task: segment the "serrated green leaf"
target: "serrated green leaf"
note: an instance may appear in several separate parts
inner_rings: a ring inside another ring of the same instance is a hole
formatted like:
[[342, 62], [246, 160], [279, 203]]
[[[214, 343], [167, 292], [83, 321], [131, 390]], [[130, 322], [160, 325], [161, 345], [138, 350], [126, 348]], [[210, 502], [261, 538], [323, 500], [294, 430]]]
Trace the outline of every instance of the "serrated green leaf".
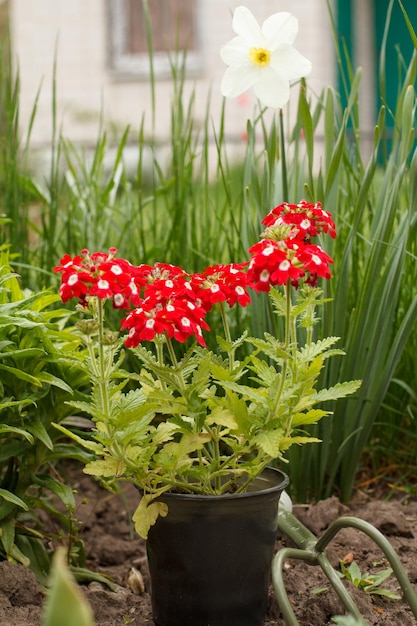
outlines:
[[155, 445], [159, 445], [168, 441], [172, 439], [173, 435], [179, 430], [179, 425], [165, 422], [161, 422], [158, 426], [152, 438], [152, 440]]
[[224, 427], [232, 430], [236, 429], [238, 425], [235, 418], [234, 414], [228, 409], [219, 407], [216, 407], [207, 417], [205, 421], [208, 426], [213, 425], [224, 426]]
[[153, 501], [156, 496], [148, 495], [143, 495], [140, 502], [132, 517], [132, 521], [134, 522], [136, 531], [143, 539], [147, 539], [148, 533], [151, 526], [155, 524], [159, 516], [164, 517], [168, 514], [168, 506], [166, 503]]
[[302, 436], [295, 436], [291, 437], [281, 437], [280, 450], [284, 451], [288, 450], [291, 446], [295, 444], [299, 445], [303, 445], [311, 443], [321, 443], [320, 439], [314, 437]]
[[[341, 339], [338, 337], [328, 337], [318, 340], [317, 342], [313, 342], [301, 347], [298, 352], [298, 357], [301, 361], [305, 361], [307, 362], [322, 354], [326, 351], [333, 345]], [[343, 350], [339, 352], [343, 355]]]
[[103, 477], [118, 477], [122, 476], [125, 469], [125, 465], [123, 461], [117, 460], [111, 457], [107, 457], [104, 459], [94, 460], [87, 463], [83, 470], [86, 474]]
[[329, 414], [329, 412], [319, 409], [311, 409], [305, 413], [299, 412], [294, 415], [292, 419], [292, 426], [295, 427], [302, 425], [313, 424], [317, 423], [318, 421]]
[[272, 431], [263, 431], [257, 434], [253, 439], [253, 443], [262, 449], [264, 453], [272, 458], [279, 456], [279, 452], [281, 448], [282, 434], [282, 430], [274, 430]]
[[228, 381], [225, 381], [221, 383], [224, 388], [232, 391], [246, 399], [251, 400], [258, 404], [268, 408], [268, 401], [265, 389], [256, 389], [252, 387]]
[[327, 389], [322, 389], [316, 392], [313, 398], [314, 403], [322, 402], [331, 400], [335, 400], [346, 396], [352, 394], [360, 388], [362, 381], [358, 380], [353, 380], [337, 384]]

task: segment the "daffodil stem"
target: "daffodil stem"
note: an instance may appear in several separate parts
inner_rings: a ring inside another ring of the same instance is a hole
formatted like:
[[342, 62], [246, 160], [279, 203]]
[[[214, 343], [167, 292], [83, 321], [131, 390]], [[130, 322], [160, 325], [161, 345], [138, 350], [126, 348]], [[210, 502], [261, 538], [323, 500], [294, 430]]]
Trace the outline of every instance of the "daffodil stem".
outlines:
[[283, 110], [279, 108], [279, 116], [280, 138], [281, 166], [282, 172], [282, 184], [283, 202], [289, 202], [288, 176], [286, 158], [286, 150], [285, 139], [283, 115]]

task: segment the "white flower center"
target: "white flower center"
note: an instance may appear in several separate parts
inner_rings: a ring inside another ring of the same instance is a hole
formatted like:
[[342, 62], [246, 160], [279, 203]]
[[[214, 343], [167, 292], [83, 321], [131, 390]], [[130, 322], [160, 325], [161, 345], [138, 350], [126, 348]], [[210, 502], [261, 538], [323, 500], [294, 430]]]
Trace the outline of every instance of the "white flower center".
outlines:
[[244, 295], [245, 293], [245, 291], [243, 287], [239, 286], [238, 285], [235, 289], [235, 292], [239, 295]]
[[98, 288], [101, 289], [107, 289], [109, 288], [109, 284], [108, 281], [104, 280], [105, 279], [100, 279], [97, 284]]
[[113, 265], [111, 268], [111, 272], [115, 275], [121, 275], [123, 272], [122, 268], [118, 265]]
[[259, 278], [261, 282], [268, 282], [270, 275], [268, 271], [267, 270], [263, 270], [260, 275]]
[[321, 265], [322, 262], [319, 256], [313, 254], [312, 257], [312, 261], [317, 265]]
[[249, 57], [252, 62], [253, 63], [262, 67], [270, 64], [270, 51], [264, 48], [259, 48], [253, 47], [249, 49]]
[[268, 246], [264, 248], [262, 252], [262, 255], [267, 257], [274, 253], [275, 249], [273, 246]]
[[290, 266], [290, 262], [287, 260], [283, 260], [279, 265], [279, 270], [282, 271], [286, 271], [288, 270]]
[[191, 323], [189, 319], [185, 317], [182, 317], [181, 321], [181, 325], [184, 327], [190, 327], [191, 325]]
[[67, 284], [70, 286], [72, 286], [78, 282], [78, 275], [76, 274], [72, 274], [68, 279]]
[[124, 300], [124, 296], [121, 294], [115, 294], [114, 297], [114, 301], [117, 307], [123, 304]]

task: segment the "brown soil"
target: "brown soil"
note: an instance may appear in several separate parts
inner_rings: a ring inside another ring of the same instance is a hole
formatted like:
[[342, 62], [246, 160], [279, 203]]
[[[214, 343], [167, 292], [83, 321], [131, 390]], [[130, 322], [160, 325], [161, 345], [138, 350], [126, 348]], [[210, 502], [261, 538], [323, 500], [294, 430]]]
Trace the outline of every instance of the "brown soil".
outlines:
[[[104, 490], [78, 469], [71, 474], [80, 499], [77, 516], [81, 523], [80, 531], [86, 548], [89, 568], [94, 571], [109, 575], [115, 584], [115, 592], [94, 581], [81, 586], [93, 609], [97, 626], [131, 625], [136, 626], [153, 625], [149, 592], [149, 580], [144, 542], [134, 534], [129, 520], [138, 500], [137, 491], [130, 485], [126, 486], [123, 499]], [[332, 521], [343, 515], [352, 515], [369, 521], [385, 534], [398, 554], [415, 590], [417, 591], [417, 500], [398, 497], [390, 501], [376, 500], [365, 494], [356, 494], [355, 501], [348, 507], [333, 498], [308, 506], [294, 506], [294, 515], [318, 537]], [[300, 624], [311, 626], [333, 623], [332, 616], [344, 614], [343, 607], [318, 567], [307, 566], [304, 562], [291, 560], [285, 564], [285, 585], [294, 611]], [[44, 595], [31, 572], [22, 566], [0, 561], [0, 626], [41, 626]], [[334, 567], [350, 552], [362, 571], [374, 574], [388, 566], [383, 554], [363, 533], [352, 529], [340, 531], [326, 551]], [[347, 583], [348, 587], [367, 622], [371, 625], [393, 626], [399, 624], [405, 626], [417, 624], [408, 605], [401, 600], [389, 600], [379, 597], [366, 595]], [[284, 621], [271, 589], [268, 613], [264, 626], [284, 626]], [[395, 591], [399, 588], [395, 578], [391, 576], [382, 586]], [[277, 549], [283, 545], [292, 545], [284, 537], [277, 540]], [[141, 577], [146, 588], [141, 592]]]

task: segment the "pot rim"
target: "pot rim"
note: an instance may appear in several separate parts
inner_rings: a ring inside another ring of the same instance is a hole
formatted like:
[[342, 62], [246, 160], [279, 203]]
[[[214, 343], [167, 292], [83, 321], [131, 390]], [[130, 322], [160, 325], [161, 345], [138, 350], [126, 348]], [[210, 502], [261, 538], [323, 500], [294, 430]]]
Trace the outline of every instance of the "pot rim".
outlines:
[[287, 474], [277, 468], [267, 467], [254, 478], [253, 482], [262, 478], [266, 474], [274, 476], [277, 480], [279, 476], [282, 479], [278, 483], [268, 487], [261, 487], [240, 493], [226, 493], [219, 495], [213, 495], [207, 494], [166, 492], [156, 499], [166, 500], [167, 499], [187, 501], [220, 501], [251, 498], [262, 496], [279, 491], [283, 491], [289, 484], [289, 478]]

